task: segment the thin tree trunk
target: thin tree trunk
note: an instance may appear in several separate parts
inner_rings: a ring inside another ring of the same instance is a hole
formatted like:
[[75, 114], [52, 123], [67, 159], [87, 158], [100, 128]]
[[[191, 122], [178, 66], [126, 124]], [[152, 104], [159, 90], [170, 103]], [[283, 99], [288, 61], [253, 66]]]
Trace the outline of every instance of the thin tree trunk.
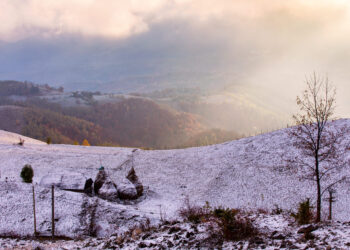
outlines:
[[316, 222], [320, 222], [321, 220], [321, 192], [320, 183], [318, 179], [317, 184], [317, 211]]
[[321, 190], [320, 181], [319, 170], [319, 166], [318, 155], [316, 155], [316, 168], [315, 170], [317, 186], [317, 209], [316, 222], [320, 222], [321, 220]]

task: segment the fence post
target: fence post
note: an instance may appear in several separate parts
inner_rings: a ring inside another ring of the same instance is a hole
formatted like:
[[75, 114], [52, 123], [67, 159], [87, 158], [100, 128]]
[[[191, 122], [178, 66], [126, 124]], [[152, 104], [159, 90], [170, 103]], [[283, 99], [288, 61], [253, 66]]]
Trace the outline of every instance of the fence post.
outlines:
[[164, 222], [164, 217], [162, 211], [162, 205], [160, 204], [161, 205], [157, 205], [159, 206], [159, 210], [160, 218], [161, 222]]
[[52, 185], [52, 239], [54, 240], [55, 225], [54, 216], [54, 185]]
[[332, 203], [336, 202], [335, 197], [333, 195], [335, 192], [335, 190], [330, 189], [328, 190], [329, 194], [329, 198], [326, 198], [326, 199], [329, 203], [329, 211], [328, 220], [332, 220]]
[[35, 201], [35, 194], [34, 185], [32, 185], [33, 201], [33, 206], [34, 222], [34, 236], [37, 236], [36, 225], [36, 216]]
[[329, 215], [328, 219], [331, 220], [332, 220], [332, 206], [333, 198], [333, 194], [330, 190], [329, 195]]
[[333, 195], [334, 191], [333, 190], [329, 190], [329, 215], [328, 219], [331, 220], [332, 220], [332, 203], [335, 202], [335, 199]]

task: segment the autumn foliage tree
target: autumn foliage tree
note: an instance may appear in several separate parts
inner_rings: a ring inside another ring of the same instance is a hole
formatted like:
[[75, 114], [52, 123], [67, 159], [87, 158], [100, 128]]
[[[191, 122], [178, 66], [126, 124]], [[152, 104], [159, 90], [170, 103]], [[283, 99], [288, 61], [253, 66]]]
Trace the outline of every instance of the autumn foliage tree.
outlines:
[[321, 77], [314, 73], [313, 75], [306, 79], [306, 89], [301, 96], [297, 97], [297, 102], [300, 112], [293, 116], [297, 126], [293, 127], [289, 132], [293, 145], [300, 153], [291, 156], [287, 159], [289, 167], [299, 173], [301, 177], [314, 182], [316, 186], [317, 194], [317, 207], [316, 222], [321, 221], [321, 203], [322, 195], [329, 189], [347, 178], [338, 174], [340, 169], [347, 165], [344, 158], [344, 154], [348, 147], [345, 143], [345, 135], [349, 130], [344, 126], [330, 126], [334, 114], [336, 98], [336, 91], [334, 87], [330, 85], [327, 77]]
[[82, 143], [83, 146], [90, 146], [90, 144], [87, 139], [84, 139]]

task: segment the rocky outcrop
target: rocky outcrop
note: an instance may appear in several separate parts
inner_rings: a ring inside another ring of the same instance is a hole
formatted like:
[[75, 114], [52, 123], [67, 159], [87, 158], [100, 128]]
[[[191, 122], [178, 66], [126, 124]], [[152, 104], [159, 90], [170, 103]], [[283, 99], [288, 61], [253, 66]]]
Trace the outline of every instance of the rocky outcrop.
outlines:
[[118, 199], [125, 200], [134, 200], [138, 198], [143, 195], [144, 188], [142, 184], [139, 180], [133, 167], [132, 167], [128, 173], [125, 179], [118, 186], [113, 182], [104, 169], [100, 169], [96, 176], [95, 182], [91, 178], [87, 179], [82, 175], [77, 173], [57, 175], [47, 175], [42, 178], [40, 185], [46, 187], [50, 187], [53, 185], [63, 190], [74, 191], [80, 191], [85, 193], [90, 196], [96, 195], [101, 198], [110, 201], [118, 201]]
[[99, 170], [99, 171], [95, 179], [94, 186], [94, 190], [95, 194], [98, 194], [100, 189], [103, 185], [106, 180], [107, 176], [107, 172], [106, 174], [105, 170]]
[[133, 167], [132, 167], [128, 173], [128, 175], [126, 177], [135, 187], [137, 191], [137, 195], [138, 197], [142, 195], [143, 193], [143, 189], [144, 189], [142, 184], [139, 180]]
[[90, 197], [93, 193], [93, 181], [90, 177], [85, 183], [84, 188], [84, 193], [88, 194]]
[[109, 181], [105, 181], [101, 188], [99, 189], [98, 196], [103, 199], [105, 199], [111, 201], [117, 201], [118, 197], [118, 193], [116, 185], [111, 181], [107, 180]]
[[124, 182], [119, 185], [118, 186], [118, 190], [117, 188], [118, 193], [118, 197], [121, 199], [127, 199], [129, 200], [136, 199], [139, 197], [135, 185], [128, 180], [125, 180]]

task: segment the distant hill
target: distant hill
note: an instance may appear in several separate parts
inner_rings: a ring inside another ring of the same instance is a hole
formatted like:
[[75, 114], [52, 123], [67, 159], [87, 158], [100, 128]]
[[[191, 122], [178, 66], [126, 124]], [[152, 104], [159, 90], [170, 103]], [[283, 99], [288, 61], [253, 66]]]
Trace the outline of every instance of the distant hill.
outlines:
[[103, 139], [113, 142], [118, 142], [119, 145], [128, 146], [141, 147], [162, 148], [175, 147], [181, 144], [194, 134], [203, 131], [203, 128], [197, 120], [195, 116], [187, 113], [179, 112], [161, 106], [150, 100], [135, 98], [129, 98], [122, 101], [115, 103], [98, 104], [86, 107], [74, 107], [65, 109], [63, 112], [97, 124], [103, 128]]
[[[184, 112], [196, 115], [200, 123], [211, 129], [220, 129], [227, 132], [232, 131], [247, 135], [260, 133], [263, 131], [271, 131], [285, 126], [290, 120], [289, 114], [284, 112], [279, 112], [277, 106], [279, 105], [272, 106], [258, 97], [248, 97], [247, 94], [253, 91], [250, 87], [245, 88], [229, 88], [218, 91], [205, 91], [198, 88], [172, 88], [146, 93], [133, 93], [133, 95], [149, 98], [156, 102], [170, 107], [180, 112]], [[255, 93], [259, 90], [254, 89]]]
[[18, 133], [37, 139], [45, 141], [49, 136], [54, 143], [72, 144], [76, 142], [81, 143], [85, 138], [93, 145], [120, 146], [141, 147], [161, 149], [164, 148], [173, 148], [184, 144], [190, 138], [196, 134], [202, 132], [204, 129], [194, 116], [190, 114], [175, 111], [161, 106], [150, 100], [131, 98], [115, 103], [96, 104], [90, 106], [74, 107], [64, 108], [56, 104], [48, 103], [44, 100], [35, 101], [27, 100], [23, 102], [8, 101], [10, 105], [4, 105], [0, 106], [0, 129]]
[[9, 96], [13, 95], [24, 96], [31, 96], [38, 95], [40, 92], [39, 87], [35, 85], [32, 83], [27, 82], [9, 81], [0, 81], [0, 96]]
[[63, 93], [63, 87], [59, 87], [57, 88], [51, 87], [47, 84], [41, 85], [35, 84], [31, 82], [26, 82], [28, 81], [23, 82], [10, 80], [2, 80], [4, 81], [0, 81], [0, 96], [4, 97], [15, 96], [21, 96], [30, 97], [35, 96], [42, 95], [54, 92], [59, 93]]
[[16, 133], [21, 133], [22, 131], [22, 127], [24, 123], [24, 119], [23, 117], [25, 110], [25, 108], [19, 106], [11, 105], [3, 105], [5, 106], [0, 106], [0, 125], [1, 129], [8, 131], [10, 131]]
[[102, 128], [95, 124], [75, 117], [64, 115], [60, 113], [38, 108], [27, 108], [24, 115], [24, 123], [22, 127], [22, 132], [24, 135], [45, 141], [47, 137], [50, 137], [54, 143], [72, 144], [75, 142], [81, 143], [84, 139], [88, 139], [91, 144], [98, 145], [103, 143], [102, 138]]
[[49, 136], [52, 140], [52, 142], [57, 143], [72, 144], [76, 141], [81, 143], [85, 138], [89, 138], [90, 142], [94, 144], [98, 144], [101, 143], [101, 128], [95, 124], [73, 117], [68, 116], [55, 112], [35, 107], [7, 106], [0, 106], [0, 118], [1, 116], [0, 125], [1, 129], [22, 134], [26, 136], [45, 141]]
[[45, 145], [46, 143], [41, 141], [24, 136], [19, 134], [6, 131], [2, 130], [0, 130], [0, 144], [11, 144], [15, 145], [18, 144], [20, 138], [24, 140], [24, 145], [31, 144], [41, 145]]
[[61, 89], [52, 88], [46, 85], [38, 85], [26, 82], [8, 81], [1, 81], [0, 88], [3, 98], [0, 98], [0, 128], [45, 141], [49, 136], [53, 143], [62, 143], [66, 144], [81, 143], [85, 138], [93, 145], [140, 147], [156, 149], [162, 149], [209, 145], [239, 138], [236, 133], [218, 129], [212, 129], [201, 122], [202, 118], [195, 114], [176, 110], [165, 103], [157, 102], [148, 97], [125, 95], [104, 95], [98, 92], [78, 92], [66, 93]]

